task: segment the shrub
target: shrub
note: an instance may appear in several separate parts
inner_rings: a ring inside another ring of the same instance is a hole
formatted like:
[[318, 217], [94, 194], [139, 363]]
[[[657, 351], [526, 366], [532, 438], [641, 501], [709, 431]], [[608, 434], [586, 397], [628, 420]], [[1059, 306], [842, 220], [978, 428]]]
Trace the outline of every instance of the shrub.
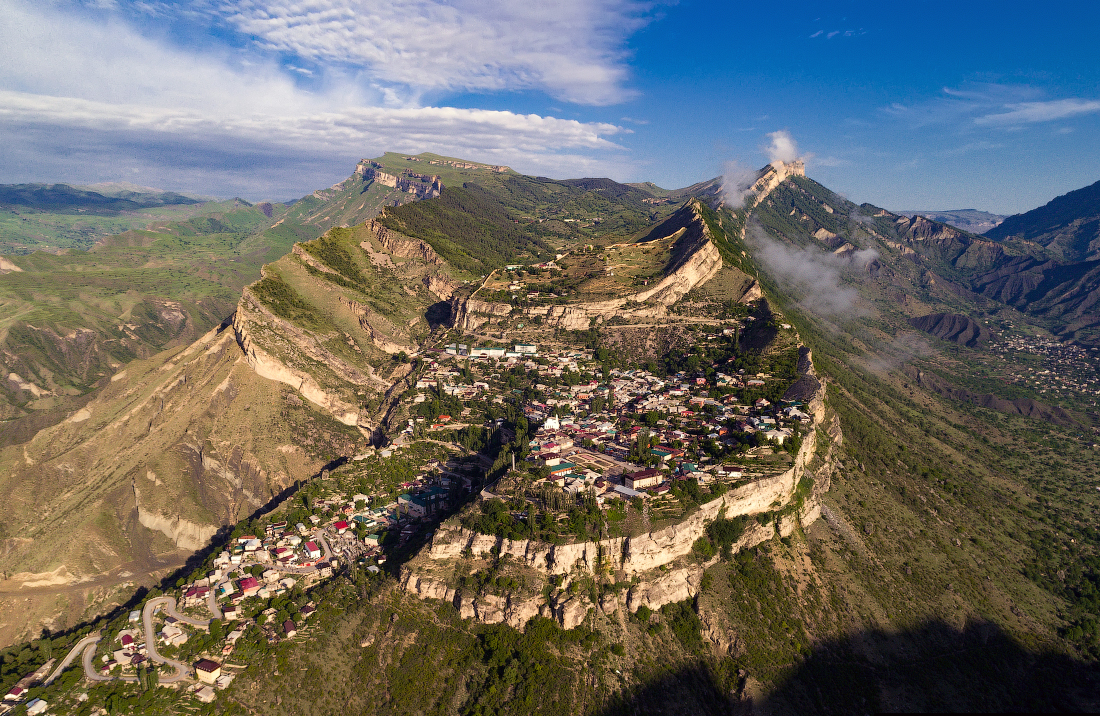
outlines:
[[717, 550], [708, 537], [704, 535], [697, 539], [692, 546], [692, 550], [695, 556], [701, 561], [706, 561], [710, 559], [715, 555]]

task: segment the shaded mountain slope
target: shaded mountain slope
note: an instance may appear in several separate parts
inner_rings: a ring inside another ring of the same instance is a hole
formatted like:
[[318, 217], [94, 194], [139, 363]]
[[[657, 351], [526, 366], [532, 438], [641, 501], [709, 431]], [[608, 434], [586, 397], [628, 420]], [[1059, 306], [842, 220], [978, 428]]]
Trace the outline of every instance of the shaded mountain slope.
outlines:
[[912, 326], [941, 339], [971, 346], [990, 340], [992, 336], [989, 330], [968, 317], [957, 314], [945, 313], [938, 313], [912, 318], [908, 321]]
[[984, 233], [988, 237], [998, 240], [1017, 238], [1044, 246], [1062, 261], [1077, 261], [1095, 259], [1100, 251], [1100, 181], [1091, 185], [1060, 196], [1042, 206], [1027, 212], [1009, 217], [1002, 224]]

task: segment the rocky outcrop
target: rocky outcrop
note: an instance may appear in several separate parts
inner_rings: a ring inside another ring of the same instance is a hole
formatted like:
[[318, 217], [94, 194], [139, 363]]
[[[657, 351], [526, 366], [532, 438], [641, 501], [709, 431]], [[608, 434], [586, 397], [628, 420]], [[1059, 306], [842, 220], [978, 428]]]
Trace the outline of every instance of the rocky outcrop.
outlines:
[[805, 176], [805, 166], [803, 161], [797, 159], [790, 162], [774, 161], [764, 168], [758, 178], [747, 191], [744, 206], [746, 213], [752, 210], [786, 179], [793, 176]]
[[339, 273], [315, 258], [298, 243], [295, 243], [292, 248], [292, 253], [300, 259], [305, 264], [321, 272], [336, 275]]
[[431, 577], [418, 576], [413, 571], [405, 571], [401, 584], [406, 591], [423, 599], [429, 598], [442, 600], [453, 604], [463, 618], [470, 618], [485, 623], [505, 623], [516, 628], [521, 628], [540, 611], [538, 602], [532, 598], [507, 595], [486, 594], [474, 596], [464, 594]]
[[359, 325], [369, 336], [374, 345], [385, 352], [391, 354], [396, 354], [400, 352], [415, 352], [415, 346], [398, 342], [389, 334], [378, 328], [375, 324], [380, 324], [385, 327], [393, 325], [383, 316], [372, 311], [366, 306], [354, 300], [340, 296], [340, 302], [356, 315]]
[[643, 605], [655, 611], [666, 604], [678, 602], [694, 597], [698, 592], [703, 572], [703, 566], [692, 566], [661, 573], [652, 581], [642, 581], [630, 589], [627, 596], [626, 606], [631, 612], [635, 612]]
[[722, 258], [701, 215], [697, 200], [691, 200], [665, 223], [678, 223], [674, 228], [657, 227], [653, 233], [668, 236], [680, 229], [687, 229], [674, 247], [674, 258], [665, 275], [657, 284], [642, 291], [609, 300], [514, 308], [510, 304], [485, 302], [473, 296], [455, 301], [452, 307], [452, 325], [463, 330], [473, 331], [493, 318], [507, 316], [516, 312], [524, 316], [543, 319], [545, 325], [571, 330], [582, 330], [590, 327], [593, 320], [601, 322], [613, 317], [651, 319], [668, 315], [668, 307], [676, 303], [693, 288], [706, 282], [722, 268]]
[[382, 171], [380, 164], [365, 159], [356, 167], [355, 174], [361, 177], [365, 181], [374, 182], [414, 195], [420, 199], [439, 197], [444, 187], [441, 178], [436, 175], [427, 175], [406, 171], [400, 175], [392, 174]]
[[[723, 263], [720, 253], [702, 216], [699, 199], [691, 199], [667, 221], [652, 232], [659, 236], [669, 236], [683, 228], [683, 235], [674, 247], [674, 259], [659, 282], [643, 291], [608, 300], [521, 308], [514, 309], [524, 316], [543, 319], [544, 325], [570, 330], [583, 330], [612, 317], [650, 319], [666, 316], [669, 308], [694, 288], [707, 282], [721, 270]], [[503, 317], [514, 312], [510, 304], [484, 302], [478, 299], [474, 296], [452, 302], [452, 325], [465, 331], [473, 331], [497, 317]], [[777, 161], [765, 168], [746, 194], [745, 209], [747, 214], [784, 181], [793, 176], [805, 176], [803, 161], [796, 160], [788, 163]], [[749, 302], [764, 296], [755, 281], [740, 302]], [[742, 222], [739, 238], [743, 241], [747, 222]]]
[[[426, 242], [403, 235], [386, 227], [376, 218], [367, 223], [366, 227], [384, 249], [394, 257], [401, 258], [415, 258], [432, 265], [441, 266], [445, 263]], [[384, 209], [380, 217], [384, 218], [386, 214]]]
[[0, 256], [0, 274], [3, 274], [13, 272], [21, 272], [24, 270], [4, 256]]
[[180, 549], [194, 551], [206, 546], [217, 531], [217, 526], [209, 524], [201, 524], [189, 521], [178, 515], [165, 515], [158, 512], [146, 510], [141, 504], [139, 491], [135, 484], [133, 489], [138, 522], [148, 529], [160, 532], [166, 536]]
[[424, 277], [423, 282], [428, 291], [436, 296], [442, 301], [449, 301], [454, 295], [456, 291], [462, 285], [446, 276], [438, 273], [433, 273]]

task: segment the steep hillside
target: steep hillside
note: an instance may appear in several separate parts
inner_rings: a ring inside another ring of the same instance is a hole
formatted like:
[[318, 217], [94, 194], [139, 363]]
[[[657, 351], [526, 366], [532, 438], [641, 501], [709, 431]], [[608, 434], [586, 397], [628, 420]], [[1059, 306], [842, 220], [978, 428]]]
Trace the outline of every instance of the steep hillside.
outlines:
[[1100, 257], [1100, 181], [1091, 185], [1062, 195], [1042, 206], [1027, 212], [1009, 217], [998, 226], [985, 232], [986, 236], [998, 240], [1016, 238], [1035, 243], [1048, 248], [1060, 261], [1075, 261], [1094, 260]]
[[[238, 200], [182, 208], [197, 215], [172, 219], [152, 211], [121, 213], [118, 207], [153, 206], [172, 197], [123, 191], [107, 196], [86, 190], [62, 190], [64, 185], [23, 187], [9, 193], [25, 207], [34, 203], [71, 209], [72, 214], [85, 215], [95, 196], [118, 218], [140, 222], [140, 228], [102, 239], [88, 250], [13, 256], [0, 260], [0, 272], [5, 276], [0, 292], [4, 305], [0, 318], [0, 418], [4, 425], [0, 445], [21, 442], [82, 406], [119, 369], [134, 358], [147, 358], [166, 348], [187, 345], [231, 316], [244, 287], [259, 278], [261, 266], [287, 253], [295, 242], [312, 239], [334, 226], [349, 226], [372, 218], [383, 208], [427, 196], [379, 179], [372, 167], [380, 161], [367, 159], [346, 181], [287, 205], [265, 203], [254, 205]], [[450, 169], [453, 176], [473, 174], [472, 170]]]
[[268, 503], [287, 487], [316, 474], [326, 464], [370, 449], [400, 393], [410, 366], [399, 353], [416, 350], [432, 331], [423, 314], [449, 281], [434, 262], [409, 258], [382, 246], [365, 226], [332, 230], [264, 268], [264, 278], [244, 290], [231, 322], [224, 323], [189, 345], [129, 363], [110, 378], [96, 396], [61, 422], [0, 452], [0, 491], [19, 515], [4, 525], [0, 600], [23, 600], [21, 617], [0, 624], [6, 641], [45, 625], [65, 627], [103, 608], [138, 583], [147, 584], [206, 544], [222, 525], [231, 524]]
[[[439, 158], [389, 156], [363, 161], [349, 179], [284, 208], [239, 206], [234, 212], [119, 235], [87, 255], [19, 258], [12, 285], [26, 285], [30, 302], [36, 274], [58, 281], [66, 266], [79, 281], [95, 275], [89, 268], [111, 271], [100, 283], [133, 283], [155, 254], [170, 272], [175, 249], [180, 260], [203, 261], [209, 284], [182, 279], [181, 290], [248, 279], [248, 267], [269, 259], [273, 244], [315, 237], [315, 227], [367, 219], [386, 202], [429, 201], [388, 210], [385, 218], [350, 228], [334, 228], [264, 267], [261, 280], [244, 289], [237, 304], [216, 304], [204, 317], [207, 325], [221, 326], [188, 349], [185, 367], [176, 367], [182, 344], [205, 327], [176, 296], [150, 304], [171, 314], [187, 330], [152, 332], [162, 314], [122, 325], [127, 338], [150, 336], [132, 356], [110, 352], [130, 343], [102, 338], [89, 324], [108, 332], [119, 309], [105, 299], [96, 304], [99, 314], [73, 316], [64, 331], [45, 321], [11, 325], [9, 349], [12, 401], [25, 415], [8, 423], [4, 494], [27, 502], [28, 515], [62, 510], [71, 515], [64, 531], [52, 520], [30, 542], [16, 539], [31, 523], [11, 524], [1, 566], [11, 593], [41, 584], [31, 612], [52, 625], [68, 624], [104, 594], [73, 585], [109, 583], [118, 570], [148, 581], [151, 569], [173, 563], [223, 525], [262, 505], [292, 481], [308, 477], [323, 464], [387, 439], [408, 408], [399, 401], [408, 385], [410, 365], [405, 356], [438, 342], [437, 331], [451, 318], [447, 300], [473, 288], [470, 261], [495, 265], [508, 260], [538, 260], [551, 251], [543, 236], [561, 248], [593, 234], [593, 227], [569, 222], [544, 230], [550, 216], [583, 216], [630, 232], [654, 226], [656, 214], [640, 201], [641, 193], [606, 180], [555, 181], [517, 176], [506, 171]], [[311, 436], [305, 448], [266, 421], [300, 413]], [[440, 167], [432, 181], [403, 185], [416, 177], [394, 162]], [[463, 213], [475, 218], [485, 233], [457, 231], [453, 219]], [[676, 261], [687, 262], [704, 229], [696, 227], [695, 239], [682, 240]], [[538, 215], [517, 233], [508, 217], [526, 209]], [[109, 532], [112, 542], [105, 556], [89, 557], [87, 543], [103, 544]], [[456, 189], [440, 188], [440, 176], [475, 179]], [[74, 485], [70, 491], [40, 493], [42, 480]], [[124, 487], [128, 481], [137, 486], [144, 523]], [[140, 363], [124, 362], [164, 346], [178, 346]], [[259, 224], [260, 231], [225, 234], [246, 220]], [[142, 431], [122, 434], [104, 426], [141, 424]], [[301, 460], [286, 463], [289, 446], [306, 450]], [[53, 343], [25, 337], [50, 331], [61, 337]], [[187, 400], [169, 401], [161, 393], [186, 389]], [[88, 304], [78, 282], [70, 306]], [[200, 368], [196, 360], [210, 354], [223, 362]], [[142, 476], [163, 484], [163, 489], [141, 489]], [[241, 435], [202, 445], [209, 435]], [[392, 215], [409, 234], [386, 227]], [[228, 395], [240, 396], [235, 407], [221, 405]], [[61, 549], [61, 532], [78, 534]], [[82, 354], [71, 347], [81, 335], [86, 344]], [[172, 420], [173, 429], [156, 429], [158, 420]], [[233, 313], [231, 332], [218, 318]], [[217, 259], [228, 252], [241, 264]], [[215, 337], [218, 348], [199, 347]]]

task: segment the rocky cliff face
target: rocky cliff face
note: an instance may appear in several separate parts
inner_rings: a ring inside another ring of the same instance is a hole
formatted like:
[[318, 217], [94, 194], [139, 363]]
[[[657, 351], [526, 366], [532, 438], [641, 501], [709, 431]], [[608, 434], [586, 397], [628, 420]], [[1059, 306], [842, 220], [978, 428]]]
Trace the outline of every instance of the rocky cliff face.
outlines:
[[441, 195], [443, 184], [440, 176], [418, 174], [409, 172], [401, 175], [390, 174], [381, 170], [381, 165], [364, 159], [356, 168], [355, 174], [362, 177], [364, 181], [372, 181], [413, 195], [420, 199], [432, 198]]
[[750, 186], [746, 194], [744, 206], [746, 213], [751, 211], [785, 180], [793, 176], [805, 176], [805, 166], [803, 161], [796, 159], [789, 163], [777, 160], [765, 167], [758, 179]]
[[291, 386], [307, 400], [331, 414], [337, 421], [353, 426], [359, 424], [359, 412], [356, 406], [330, 389], [323, 388], [310, 371], [290, 365], [287, 360], [280, 360], [255, 339], [255, 332], [262, 331], [269, 342], [275, 342], [284, 355], [298, 353], [309, 359], [325, 365], [342, 379], [355, 385], [374, 386], [371, 377], [325, 349], [311, 335], [271, 313], [247, 288], [234, 315], [233, 328], [238, 342], [249, 366], [261, 377]]
[[[668, 307], [676, 303], [695, 287], [704, 284], [718, 273], [723, 265], [720, 253], [700, 212], [698, 199], [691, 199], [680, 211], [694, 214], [684, 224], [686, 231], [684, 245], [662, 279], [654, 286], [642, 291], [609, 300], [592, 302], [578, 302], [565, 305], [539, 306], [513, 309], [510, 304], [482, 302], [475, 296], [454, 300], [452, 304], [452, 325], [466, 331], [474, 331], [494, 317], [501, 317], [515, 313], [532, 318], [542, 318], [545, 325], [571, 330], [584, 330], [591, 326], [592, 321], [603, 322], [614, 316], [625, 318], [650, 319], [668, 315]], [[750, 212], [784, 181], [793, 176], [805, 176], [804, 162], [796, 160], [789, 163], [778, 161], [769, 165], [749, 189], [745, 201], [745, 212]], [[754, 300], [762, 295], [758, 286], [754, 285], [743, 300]], [[744, 222], [740, 229], [742, 239], [748, 222]]]
[[686, 223], [688, 233], [679, 255], [663, 278], [654, 286], [643, 291], [603, 301], [541, 306], [514, 309], [510, 304], [485, 302], [474, 296], [454, 301], [452, 308], [452, 325], [463, 330], [473, 331], [493, 317], [507, 316], [516, 311], [525, 316], [542, 318], [545, 325], [571, 330], [586, 330], [594, 319], [599, 323], [615, 316], [626, 318], [653, 318], [667, 315], [668, 307], [676, 303], [693, 288], [706, 282], [722, 268], [722, 258], [693, 199], [680, 211], [690, 215]]
[[[807, 473], [806, 464], [817, 451], [818, 430], [810, 429], [789, 471], [738, 487], [705, 504], [676, 524], [638, 536], [556, 545], [533, 540], [511, 540], [467, 530], [453, 521], [440, 526], [430, 544], [410, 564], [402, 579], [405, 589], [424, 598], [439, 598], [453, 603], [467, 616], [485, 621], [484, 615], [520, 627], [534, 612], [554, 616], [568, 629], [580, 623], [589, 608], [614, 609], [620, 604], [591, 604], [583, 595], [570, 595], [563, 589], [574, 577], [596, 575], [608, 569], [616, 570], [634, 582], [622, 605], [632, 612], [642, 605], [655, 608], [696, 595], [704, 567], [689, 560], [693, 543], [705, 534], [706, 526], [719, 516], [732, 517], [755, 515], [786, 506], [795, 498], [795, 488]], [[511, 594], [500, 597], [464, 594], [448, 586], [445, 574], [453, 574], [454, 563], [465, 558], [487, 558], [494, 555], [546, 577], [565, 577], [561, 591], [554, 591], [545, 603], [538, 589], [531, 595]], [[779, 525], [751, 523], [733, 549], [745, 549], [771, 538], [776, 531], [786, 537], [800, 524], [810, 524], [820, 516], [819, 497], [829, 489], [828, 469], [822, 469], [815, 480], [813, 492], [795, 513], [780, 520]], [[826, 425], [825, 386], [816, 376], [809, 351], [804, 351], [800, 369], [816, 381], [816, 389], [807, 403], [815, 428], [822, 428], [829, 437], [828, 455], [840, 438], [838, 424]]]
[[[428, 264], [441, 266], [445, 263], [426, 242], [406, 236], [387, 228], [380, 222], [372, 219], [367, 225], [368, 230], [385, 250], [397, 258], [413, 258], [421, 260]], [[369, 246], [362, 246], [365, 250], [369, 250]], [[385, 210], [381, 215], [385, 216]]]

